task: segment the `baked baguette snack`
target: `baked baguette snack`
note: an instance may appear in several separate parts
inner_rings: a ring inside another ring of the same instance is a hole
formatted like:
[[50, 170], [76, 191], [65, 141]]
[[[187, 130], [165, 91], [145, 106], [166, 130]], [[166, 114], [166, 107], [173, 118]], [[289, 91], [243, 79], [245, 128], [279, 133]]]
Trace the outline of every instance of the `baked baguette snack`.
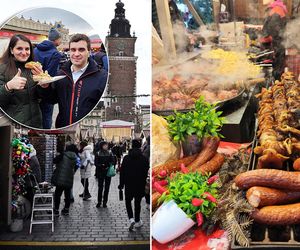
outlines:
[[25, 65], [25, 68], [29, 69], [33, 69], [35, 65], [36, 66], [42, 66], [40, 62], [29, 61], [31, 62], [27, 62]]

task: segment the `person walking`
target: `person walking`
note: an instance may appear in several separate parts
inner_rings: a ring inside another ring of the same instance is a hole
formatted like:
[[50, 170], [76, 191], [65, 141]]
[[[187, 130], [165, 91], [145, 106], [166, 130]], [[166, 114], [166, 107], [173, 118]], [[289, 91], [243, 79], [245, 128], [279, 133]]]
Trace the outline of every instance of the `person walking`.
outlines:
[[40, 165], [38, 159], [36, 155], [36, 151], [33, 146], [34, 145], [30, 145], [30, 152], [28, 160], [28, 164], [30, 168], [31, 171], [26, 175], [24, 179], [25, 181], [25, 188], [26, 192], [24, 195], [25, 199], [26, 197], [32, 206], [33, 203], [33, 199], [35, 192], [35, 188], [38, 183], [42, 182]]
[[[61, 43], [62, 40], [61, 35], [58, 30], [53, 27], [50, 30], [48, 36], [48, 40], [44, 40], [44, 41], [36, 45], [34, 52], [34, 60], [40, 62], [43, 66], [43, 70], [48, 72], [49, 75], [53, 77], [57, 75], [60, 61], [62, 56], [60, 52], [56, 49]], [[54, 105], [44, 100], [39, 104], [42, 112], [42, 121], [44, 129], [51, 129], [52, 124], [52, 120], [53, 110]]]
[[43, 182], [42, 181], [41, 169], [39, 161], [37, 157], [37, 153], [33, 145], [31, 145], [30, 150], [29, 158], [28, 163], [32, 172], [32, 174], [35, 176], [37, 183]]
[[[66, 142], [66, 147], [73, 144], [73, 145], [74, 146], [70, 146], [74, 149], [71, 151], [75, 152], [76, 156], [76, 164], [74, 170], [74, 175], [75, 175], [77, 170], [80, 169], [81, 165], [81, 159], [80, 159], [78, 147], [70, 141]], [[73, 191], [73, 186], [72, 186], [70, 194], [70, 202], [73, 203], [75, 202]]]
[[[94, 151], [93, 152], [95, 156], [97, 151], [98, 152], [100, 149], [101, 143], [104, 141], [103, 138], [99, 138], [97, 142], [95, 143], [94, 147]], [[98, 169], [96, 166], [95, 171], [95, 175], [94, 175], [96, 178], [97, 180], [98, 176]]]
[[52, 183], [55, 187], [54, 200], [54, 215], [59, 217], [59, 209], [61, 196], [64, 191], [65, 197], [65, 205], [61, 212], [63, 216], [64, 215], [69, 215], [69, 213], [71, 190], [73, 185], [74, 169], [76, 165], [76, 161], [77, 157], [76, 152], [77, 147], [73, 144], [66, 146], [66, 151], [54, 158], [53, 162], [56, 166], [52, 178]]
[[115, 156], [117, 161], [116, 165], [117, 163], [117, 167], [118, 171], [120, 169], [120, 165], [122, 154], [122, 148], [120, 147], [120, 143], [116, 143], [112, 148], [112, 152]]
[[[134, 227], [137, 228], [141, 227], [143, 224], [142, 220], [140, 219], [141, 201], [145, 194], [145, 188], [147, 175], [149, 167], [149, 162], [143, 155], [141, 149], [141, 145], [140, 141], [136, 140], [132, 140], [132, 147], [129, 151], [128, 155], [124, 157], [120, 173], [120, 185], [117, 187], [122, 190], [125, 186], [125, 200], [126, 208], [129, 220], [129, 231], [133, 230]], [[132, 208], [132, 200], [134, 200], [134, 215]]]
[[83, 200], [87, 200], [92, 197], [89, 191], [89, 178], [93, 175], [91, 174], [92, 170], [92, 165], [94, 165], [94, 161], [92, 153], [93, 152], [93, 148], [90, 144], [89, 146], [87, 141], [82, 141], [80, 144], [80, 151], [81, 165], [80, 172], [81, 178], [81, 182], [84, 188], [83, 193], [78, 196], [83, 197]]
[[106, 208], [107, 206], [109, 191], [111, 180], [112, 177], [107, 176], [108, 170], [111, 165], [115, 165], [116, 163], [115, 157], [112, 154], [108, 149], [108, 143], [104, 141], [100, 143], [100, 147], [95, 156], [95, 164], [97, 169], [98, 179], [98, 202], [96, 206], [98, 209], [103, 203], [103, 207]]
[[106, 51], [103, 43], [102, 43], [99, 51], [94, 54], [93, 57], [93, 58], [99, 67], [102, 68], [108, 72], [108, 59]]
[[[146, 181], [145, 192], [146, 207], [149, 211], [150, 209], [150, 172], [148, 169], [148, 173]], [[151, 147], [150, 141], [150, 137], [149, 135], [146, 139], [146, 142], [143, 148], [143, 154], [146, 159], [150, 162], [150, 145]]]

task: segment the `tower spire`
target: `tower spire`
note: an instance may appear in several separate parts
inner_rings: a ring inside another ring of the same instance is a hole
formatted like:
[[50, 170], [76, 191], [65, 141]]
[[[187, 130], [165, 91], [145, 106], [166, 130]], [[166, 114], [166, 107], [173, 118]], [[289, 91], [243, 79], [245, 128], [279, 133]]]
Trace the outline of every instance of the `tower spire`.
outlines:
[[128, 20], [126, 19], [125, 14], [124, 3], [120, 0], [116, 3], [115, 14], [115, 15], [114, 19], [112, 19], [110, 27], [110, 36], [121, 37], [131, 37], [130, 30], [131, 25], [130, 24]]

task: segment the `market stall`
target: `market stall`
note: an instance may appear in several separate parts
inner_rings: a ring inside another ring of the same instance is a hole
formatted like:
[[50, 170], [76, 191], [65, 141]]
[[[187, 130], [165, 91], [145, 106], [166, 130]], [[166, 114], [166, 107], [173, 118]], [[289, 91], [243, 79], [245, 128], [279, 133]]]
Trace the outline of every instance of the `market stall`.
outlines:
[[120, 120], [114, 120], [110, 121], [102, 122], [100, 125], [101, 130], [103, 138], [107, 141], [116, 141], [114, 142], [125, 140], [123, 139], [128, 139], [132, 138], [133, 133], [134, 129], [134, 123]]
[[0, 158], [0, 189], [2, 190], [0, 193], [0, 225], [9, 225], [11, 222], [11, 187], [12, 177], [11, 170], [12, 172], [11, 151], [10, 143], [13, 136], [13, 128], [11, 124], [7, 118], [0, 113]]
[[[283, 30], [278, 38], [273, 33], [273, 41], [267, 48], [266, 43], [272, 41], [264, 38], [263, 18], [257, 8], [261, 3], [246, 5], [256, 10], [252, 17], [250, 12], [243, 13], [247, 18], [242, 17], [241, 8], [237, 9], [241, 1], [222, 1], [219, 9], [217, 4], [211, 4], [207, 12], [201, 14], [196, 1], [173, 1], [156, 1], [156, 12], [154, 18], [153, 48], [154, 52], [153, 61], [152, 132], [152, 232], [154, 249], [269, 249], [277, 248], [286, 249], [300, 247], [298, 210], [300, 199], [298, 187], [298, 178], [300, 150], [299, 144], [300, 136], [299, 94], [298, 67], [292, 64], [294, 57], [289, 57], [285, 64], [287, 54], [283, 55], [284, 50], [296, 53], [288, 49], [298, 38], [283, 35]], [[292, 1], [263, 1], [268, 10], [280, 10], [286, 19], [292, 15]], [[199, 13], [195, 19], [201, 27], [193, 31], [184, 18]], [[183, 52], [178, 39], [181, 31], [188, 39]], [[183, 20], [183, 29], [176, 29], [179, 20]], [[293, 30], [287, 25], [288, 32], [292, 34]], [[206, 15], [213, 10], [211, 19]], [[195, 39], [205, 39], [195, 43]], [[206, 20], [215, 20], [211, 24]], [[216, 39], [211, 39], [214, 33]], [[287, 66], [284, 71], [281, 66]]]

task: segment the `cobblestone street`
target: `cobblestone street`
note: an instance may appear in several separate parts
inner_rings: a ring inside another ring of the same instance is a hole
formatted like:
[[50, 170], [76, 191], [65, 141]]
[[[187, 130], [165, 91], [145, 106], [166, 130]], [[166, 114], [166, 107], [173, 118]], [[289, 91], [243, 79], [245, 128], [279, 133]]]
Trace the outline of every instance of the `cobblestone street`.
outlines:
[[[91, 199], [87, 201], [83, 201], [79, 196], [83, 189], [81, 184], [79, 171], [76, 172], [74, 182], [74, 193], [75, 201], [71, 206], [69, 216], [60, 216], [55, 219], [55, 232], [51, 233], [50, 225], [34, 225], [32, 235], [29, 234], [29, 228], [30, 220], [25, 221], [23, 231], [18, 233], [13, 233], [6, 231], [0, 233], [0, 241], [27, 242], [31, 241], [34, 242], [96, 242], [116, 242], [116, 244], [129, 244], [128, 242], [136, 241], [142, 244], [148, 244], [150, 232], [149, 223], [149, 210], [146, 209], [145, 198], [142, 202], [141, 217], [144, 223], [143, 227], [133, 232], [129, 232], [128, 227], [128, 220], [125, 205], [125, 201], [119, 201], [119, 192], [117, 187], [119, 182], [119, 175], [112, 178], [109, 196], [108, 208], [96, 208], [97, 198], [97, 191], [98, 187], [97, 180], [93, 177], [90, 178], [90, 191], [92, 195]], [[64, 196], [62, 196], [61, 210], [64, 204]]]

